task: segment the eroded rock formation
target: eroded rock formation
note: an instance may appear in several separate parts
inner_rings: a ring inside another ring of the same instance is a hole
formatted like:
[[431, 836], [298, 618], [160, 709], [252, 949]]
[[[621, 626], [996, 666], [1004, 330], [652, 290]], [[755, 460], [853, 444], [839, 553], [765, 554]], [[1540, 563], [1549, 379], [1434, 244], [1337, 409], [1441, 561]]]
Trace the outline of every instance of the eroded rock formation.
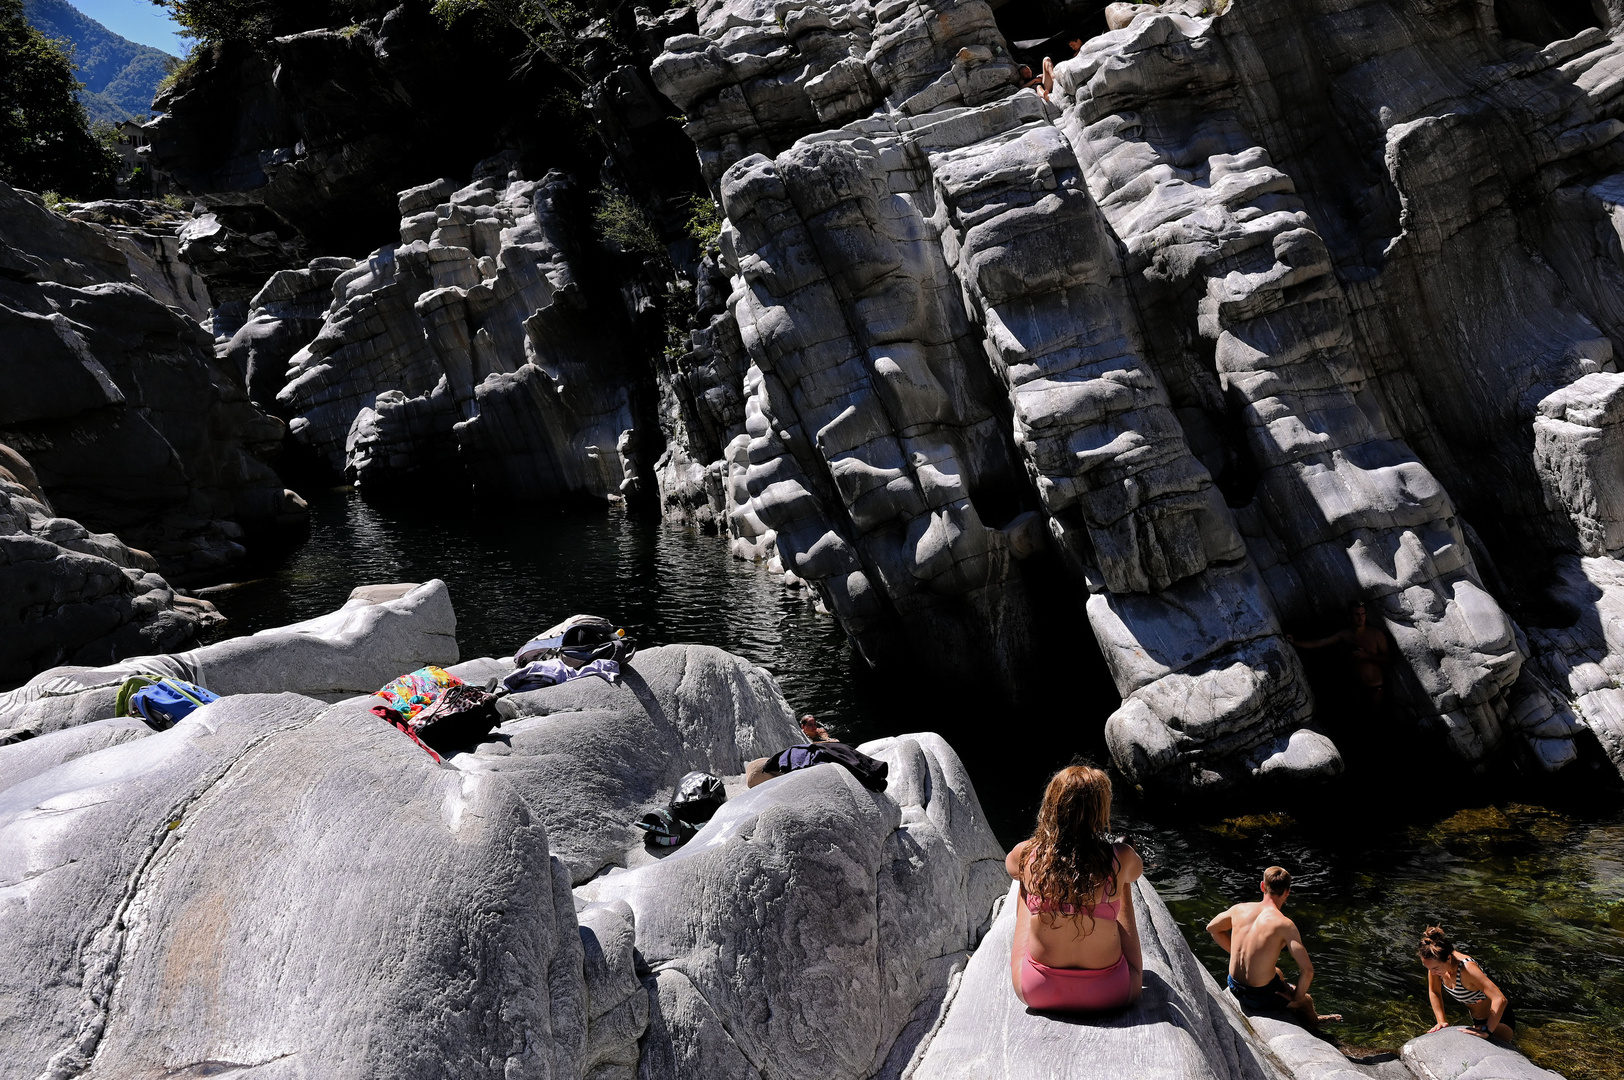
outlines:
[[[1103, 32], [1059, 58], [1051, 93], [1027, 87], [1001, 24], [1030, 25], [1033, 11], [995, 10], [981, 0], [706, 2], [687, 10], [620, 12], [581, 36], [584, 100], [608, 158], [590, 167], [545, 153], [530, 135], [485, 133], [488, 154], [466, 188], [442, 180], [400, 194], [401, 241], [352, 266], [324, 260], [276, 275], [228, 350], [260, 401], [285, 358], [290, 382], [279, 389], [296, 435], [332, 467], [370, 484], [454, 465], [480, 489], [506, 498], [635, 491], [638, 474], [651, 475], [666, 514], [722, 530], [735, 552], [809, 584], [865, 657], [880, 664], [905, 656], [1019, 691], [1054, 605], [1086, 617], [1123, 701], [1106, 730], [1114, 758], [1138, 783], [1201, 790], [1258, 780], [1322, 779], [1344, 768], [1334, 710], [1319, 710], [1287, 633], [1319, 638], [1362, 600], [1394, 644], [1385, 697], [1402, 721], [1474, 768], [1515, 757], [1538, 769], [1562, 769], [1590, 747], [1615, 690], [1599, 582], [1624, 542], [1615, 348], [1624, 347], [1620, 234], [1624, 62], [1610, 19], [1536, 5], [1439, 0], [1420, 12], [1389, 1], [1110, 4]], [[280, 37], [254, 57], [223, 48], [205, 56], [178, 84], [157, 154], [197, 188], [231, 189], [314, 236], [339, 236], [335, 215], [379, 202], [386, 141], [421, 97], [423, 5], [369, 6], [342, 32], [301, 8], [304, 32]], [[666, 308], [666, 354], [646, 371], [632, 360], [649, 327], [620, 325], [619, 312], [583, 299], [581, 184], [641, 192], [678, 278], [662, 301], [632, 270], [620, 285], [630, 323]], [[674, 183], [654, 163], [668, 153], [672, 110], [697, 151], [699, 172], [727, 218], [718, 243], [673, 240]], [[232, 85], [263, 107], [227, 117], [230, 138], [196, 141]], [[317, 93], [296, 73], [324, 64], [338, 73]], [[519, 179], [515, 162], [558, 167], [539, 182]], [[480, 49], [459, 38], [447, 53], [463, 64]], [[386, 75], [401, 92], [378, 106]]]
[[[505, 159], [495, 159], [482, 177], [461, 188], [446, 180], [400, 193], [401, 244], [381, 249], [332, 280], [332, 303], [318, 332], [292, 356], [277, 400], [288, 413], [293, 437], [364, 486], [432, 469], [461, 468], [476, 489], [506, 498], [534, 498], [578, 494], [618, 497], [635, 487], [637, 466], [623, 459], [622, 443], [634, 429], [634, 379], [622, 336], [588, 310], [571, 264], [572, 237], [561, 205], [573, 198], [568, 180], [556, 172], [536, 182], [517, 179]], [[280, 294], [316, 285], [284, 273], [255, 300], [256, 314], [231, 347], [233, 354], [260, 348], [247, 334], [284, 343], [302, 315], [267, 310]], [[266, 360], [254, 357], [253, 383], [275, 352], [266, 344]]]
[[199, 632], [222, 621], [210, 603], [178, 595], [157, 572], [157, 562], [147, 553], [129, 548], [112, 534], [98, 534], [54, 513], [25, 459], [0, 444], [0, 664], [0, 684], [10, 684], [59, 663], [104, 664], [122, 656], [174, 650], [193, 644]]
[[1357, 4], [1112, 5], [1108, 30], [1058, 65], [1052, 95], [1022, 88], [991, 10], [973, 1], [883, 6], [700, 4], [696, 33], [671, 37], [651, 73], [679, 108], [727, 217], [720, 248], [733, 291], [725, 307], [700, 299], [701, 332], [669, 383], [672, 445], [658, 472], [667, 514], [717, 523], [741, 555], [766, 558], [814, 587], [868, 656], [905, 629], [945, 665], [1018, 670], [1030, 631], [1022, 559], [1045, 551], [1089, 597], [1083, 606], [1124, 701], [1107, 728], [1114, 759], [1136, 782], [1199, 790], [1252, 779], [1333, 776], [1343, 765], [1283, 629], [1317, 637], [1363, 600], [1396, 647], [1387, 693], [1401, 715], [1473, 766], [1516, 755], [1549, 770], [1574, 764], [1591, 727], [1616, 748], [1602, 586], [1621, 529], [1614, 364], [1623, 263], [1612, 218], [1624, 66], [1606, 26], [1529, 43], [1537, 19], [1502, 28], [1488, 5], [1443, 2], [1418, 15], [1381, 0]]

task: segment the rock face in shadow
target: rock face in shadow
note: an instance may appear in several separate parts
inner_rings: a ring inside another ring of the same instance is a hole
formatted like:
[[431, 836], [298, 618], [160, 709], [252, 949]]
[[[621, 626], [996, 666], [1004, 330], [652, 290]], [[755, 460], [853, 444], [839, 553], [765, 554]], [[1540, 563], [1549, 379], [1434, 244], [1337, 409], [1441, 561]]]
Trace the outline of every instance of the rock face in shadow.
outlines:
[[329, 701], [373, 693], [396, 677], [429, 664], [447, 666], [458, 661], [455, 614], [445, 582], [435, 579], [419, 585], [401, 587], [393, 598], [377, 601], [356, 597], [337, 610], [312, 620], [221, 641], [185, 652], [140, 656], [106, 667], [65, 666], [46, 670], [15, 690], [0, 693], [0, 744], [110, 718], [118, 688], [130, 675], [156, 673], [195, 683], [222, 695], [290, 692]]
[[122, 656], [180, 649], [194, 643], [199, 632], [223, 621], [210, 603], [178, 595], [158, 573], [156, 561], [148, 554], [128, 547], [111, 534], [94, 534], [72, 519], [57, 516], [42, 493], [25, 485], [24, 480], [37, 484], [22, 458], [0, 444], [0, 624], [0, 684], [12, 684], [44, 668], [63, 663], [102, 664]]
[[931, 641], [925, 662], [1018, 672], [1035, 651], [1031, 589], [1074, 588], [1123, 700], [1106, 733], [1116, 764], [1139, 784], [1186, 792], [1335, 776], [1344, 763], [1286, 635], [1325, 637], [1360, 600], [1394, 647], [1385, 695], [1402, 728], [1476, 769], [1512, 758], [1551, 772], [1580, 761], [1591, 729], [1610, 731], [1612, 677], [1571, 685], [1562, 672], [1619, 655], [1570, 626], [1605, 620], [1547, 569], [1569, 555], [1612, 562], [1623, 543], [1614, 350], [1624, 346], [1624, 261], [1613, 221], [1624, 154], [1624, 53], [1606, 24], [1553, 40], [1510, 8], [1447, 0], [1421, 15], [1390, 2], [1113, 5], [1105, 32], [1058, 65], [1050, 98], [1017, 87], [1006, 44], [978, 0], [868, 8], [812, 4], [789, 14], [718, 0], [698, 6], [696, 32], [669, 36], [651, 75], [679, 107], [726, 216], [717, 271], [731, 287], [703, 283], [691, 349], [664, 375], [672, 445], [656, 470], [667, 515], [718, 527], [734, 549], [810, 584], [871, 660], [895, 640]]
[[111, 243], [125, 255], [132, 277], [144, 290], [169, 307], [176, 308], [200, 324], [210, 319], [213, 305], [206, 279], [182, 256], [180, 237], [189, 219], [187, 214], [163, 203], [146, 200], [106, 200], [70, 205], [64, 208], [70, 218], [101, 226]]
[[[264, 42], [231, 41], [205, 48], [155, 104], [161, 114], [148, 129], [155, 162], [190, 192], [235, 193], [240, 201], [256, 203], [309, 239], [319, 255], [368, 249], [390, 234], [394, 193], [443, 175], [463, 175], [516, 128], [533, 120], [546, 80], [509, 77], [524, 43], [519, 34], [487, 36], [471, 24], [446, 28], [432, 12], [430, 0], [407, 0], [403, 3], [350, 6], [316, 3], [277, 5], [278, 36]], [[503, 79], [505, 92], [475, 111], [447, 87]]]
[[165, 575], [208, 575], [241, 558], [245, 533], [286, 527], [304, 521], [305, 507], [264, 460], [279, 449], [284, 425], [252, 407], [242, 385], [214, 360], [212, 342], [190, 317], [140, 286], [141, 268], [96, 225], [67, 220], [47, 210], [34, 197], [0, 186], [0, 333], [7, 345], [0, 357], [0, 438], [27, 457], [56, 510], [94, 530], [115, 532], [124, 542], [150, 552]]

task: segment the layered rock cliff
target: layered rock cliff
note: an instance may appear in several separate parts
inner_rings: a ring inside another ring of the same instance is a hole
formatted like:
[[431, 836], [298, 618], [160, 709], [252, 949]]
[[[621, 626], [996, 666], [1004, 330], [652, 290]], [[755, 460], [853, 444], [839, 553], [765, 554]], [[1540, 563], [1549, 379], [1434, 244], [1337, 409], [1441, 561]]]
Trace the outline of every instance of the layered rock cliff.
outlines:
[[[319, 258], [306, 270], [279, 273], [255, 299], [248, 321], [226, 350], [240, 359], [253, 392], [268, 391], [277, 355], [294, 347], [275, 400], [290, 419], [290, 434], [331, 468], [365, 487], [424, 473], [462, 475], [480, 492], [505, 499], [580, 495], [620, 498], [637, 487], [636, 402], [642, 392], [626, 334], [589, 307], [575, 271], [573, 229], [565, 210], [577, 195], [567, 177], [553, 172], [539, 181], [524, 180], [499, 156], [465, 187], [446, 179], [400, 193], [401, 240], [356, 263]], [[330, 288], [332, 304], [317, 318], [315, 303]]]
[[[1057, 65], [1052, 94], [1022, 88], [995, 14], [979, 2], [833, 6], [701, 5], [696, 34], [669, 38], [651, 73], [679, 108], [728, 217], [721, 244], [733, 294], [705, 331], [711, 387], [686, 387], [680, 402], [745, 400], [722, 432], [697, 441], [683, 427], [659, 473], [670, 512], [717, 519], [744, 553], [766, 551], [816, 587], [865, 653], [907, 630], [945, 664], [1015, 669], [1031, 630], [1020, 600], [1033, 586], [1020, 561], [1045, 546], [1089, 597], [1083, 606], [1125, 702], [1107, 726], [1114, 758], [1136, 781], [1202, 789], [1250, 778], [1332, 775], [1343, 766], [1284, 630], [1319, 637], [1365, 601], [1396, 649], [1387, 689], [1404, 719], [1473, 765], [1512, 755], [1549, 770], [1576, 762], [1590, 727], [1613, 747], [1611, 655], [1599, 610], [1615, 512], [1611, 410], [1619, 255], [1607, 198], [1616, 161], [1618, 59], [1606, 28], [1530, 43], [1527, 19], [1504, 31], [1488, 5], [1439, 3], [1420, 14], [1389, 5], [1248, 3], [1112, 5], [1109, 30]], [[692, 444], [723, 449], [701, 462]]]

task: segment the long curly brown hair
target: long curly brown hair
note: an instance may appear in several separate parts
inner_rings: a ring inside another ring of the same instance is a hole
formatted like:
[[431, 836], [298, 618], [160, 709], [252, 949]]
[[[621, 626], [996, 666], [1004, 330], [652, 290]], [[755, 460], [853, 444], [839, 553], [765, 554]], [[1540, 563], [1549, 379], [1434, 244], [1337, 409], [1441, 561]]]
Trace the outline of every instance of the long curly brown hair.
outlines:
[[1028, 893], [1048, 905], [1070, 905], [1092, 916], [1097, 896], [1105, 900], [1116, 892], [1116, 870], [1113, 839], [1109, 836], [1112, 787], [1106, 772], [1082, 763], [1062, 769], [1049, 780], [1034, 833], [1024, 859], [1025, 885]]

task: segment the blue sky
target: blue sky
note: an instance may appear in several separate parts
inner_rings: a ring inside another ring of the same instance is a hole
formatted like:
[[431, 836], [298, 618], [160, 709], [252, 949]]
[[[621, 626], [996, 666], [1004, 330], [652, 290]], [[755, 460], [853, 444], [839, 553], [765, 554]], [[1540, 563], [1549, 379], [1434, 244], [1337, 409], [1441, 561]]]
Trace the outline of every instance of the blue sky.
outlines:
[[180, 28], [169, 16], [167, 10], [147, 0], [69, 0], [73, 7], [104, 25], [110, 30], [130, 40], [157, 48], [176, 56], [185, 56], [190, 44], [178, 36]]

